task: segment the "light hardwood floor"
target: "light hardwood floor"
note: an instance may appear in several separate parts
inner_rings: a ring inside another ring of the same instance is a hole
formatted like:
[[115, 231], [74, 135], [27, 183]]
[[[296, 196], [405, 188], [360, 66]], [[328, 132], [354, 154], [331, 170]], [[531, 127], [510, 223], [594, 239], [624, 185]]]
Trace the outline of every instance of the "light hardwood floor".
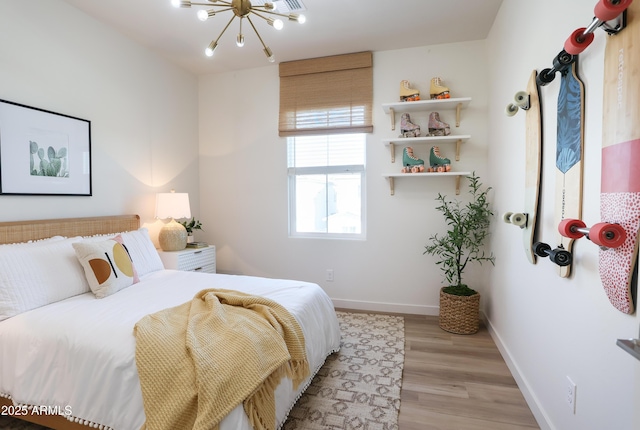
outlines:
[[448, 333], [438, 327], [438, 318], [434, 316], [403, 315], [405, 319], [405, 359], [398, 430], [530, 430], [539, 428], [516, 383], [486, 328], [482, 324], [479, 332], [473, 335], [456, 335]]

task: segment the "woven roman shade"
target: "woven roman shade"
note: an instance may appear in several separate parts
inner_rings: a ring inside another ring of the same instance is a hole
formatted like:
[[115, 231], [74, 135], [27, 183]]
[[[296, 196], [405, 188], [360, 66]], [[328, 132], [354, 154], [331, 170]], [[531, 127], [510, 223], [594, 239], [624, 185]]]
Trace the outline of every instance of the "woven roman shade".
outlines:
[[281, 63], [279, 67], [280, 83], [280, 101], [279, 136], [289, 136], [373, 132], [372, 117], [373, 83], [372, 60], [372, 52], [348, 54]]

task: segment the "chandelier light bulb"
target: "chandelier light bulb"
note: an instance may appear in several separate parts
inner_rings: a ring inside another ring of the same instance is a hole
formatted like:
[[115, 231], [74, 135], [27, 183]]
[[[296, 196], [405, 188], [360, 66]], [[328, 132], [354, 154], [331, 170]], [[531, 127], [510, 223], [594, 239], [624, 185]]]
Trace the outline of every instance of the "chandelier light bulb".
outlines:
[[264, 48], [264, 52], [267, 57], [268, 61], [271, 63], [275, 62], [275, 58], [270, 48], [266, 46]]
[[237, 35], [236, 44], [238, 47], [243, 47], [244, 45], [244, 35], [241, 33], [240, 33]]
[[297, 22], [301, 24], [304, 24], [306, 21], [306, 16], [301, 14], [302, 15], [298, 15]]
[[213, 40], [205, 50], [205, 55], [209, 57], [213, 56], [214, 52], [217, 47], [217, 42]]
[[281, 30], [282, 29], [284, 25], [282, 20], [278, 19], [275, 19], [273, 23], [273, 27], [277, 30]]
[[197, 12], [197, 16], [199, 20], [204, 22], [205, 21], [209, 18], [209, 15], [207, 11], [203, 9], [202, 9]]
[[178, 8], [182, 7], [186, 8], [190, 8], [192, 4], [191, 5], [191, 0], [171, 0], [171, 3], [173, 7]]
[[277, 9], [277, 5], [275, 3], [267, 2], [264, 5], [266, 10], [268, 10], [273, 11]]

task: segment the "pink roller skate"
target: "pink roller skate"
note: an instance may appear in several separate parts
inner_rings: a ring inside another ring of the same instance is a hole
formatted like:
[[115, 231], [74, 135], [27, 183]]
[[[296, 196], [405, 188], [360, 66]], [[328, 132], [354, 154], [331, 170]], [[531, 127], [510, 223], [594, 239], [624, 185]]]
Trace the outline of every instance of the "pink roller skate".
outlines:
[[409, 113], [403, 113], [401, 116], [401, 123], [400, 130], [401, 128], [401, 133], [400, 137], [420, 137], [420, 126], [417, 125], [411, 122], [411, 119]]
[[445, 136], [450, 135], [450, 125], [440, 120], [439, 113], [437, 112], [432, 112], [429, 116], [429, 136]]

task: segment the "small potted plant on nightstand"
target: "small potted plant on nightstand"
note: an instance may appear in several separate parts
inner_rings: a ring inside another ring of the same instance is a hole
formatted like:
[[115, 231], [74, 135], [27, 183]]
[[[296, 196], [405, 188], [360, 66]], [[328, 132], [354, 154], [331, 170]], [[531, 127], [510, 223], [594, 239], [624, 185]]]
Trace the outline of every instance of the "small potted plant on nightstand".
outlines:
[[458, 334], [473, 334], [479, 330], [479, 308], [480, 294], [462, 282], [463, 273], [468, 264], [488, 262], [494, 264], [495, 257], [491, 254], [487, 256], [481, 248], [489, 232], [490, 219], [493, 215], [486, 197], [491, 188], [482, 191], [479, 179], [474, 173], [468, 177], [470, 201], [465, 204], [455, 200], [449, 200], [439, 193], [436, 199], [440, 204], [436, 209], [442, 213], [448, 225], [448, 229], [445, 235], [434, 234], [429, 239], [430, 244], [426, 246], [423, 254], [429, 254], [438, 257], [438, 264], [448, 285], [440, 289], [439, 325], [443, 330]]
[[190, 243], [194, 241], [193, 234], [194, 230], [203, 230], [202, 225], [200, 221], [195, 219], [196, 218], [192, 218], [191, 220], [180, 222], [185, 228], [187, 232], [188, 237], [187, 238], [187, 242]]

